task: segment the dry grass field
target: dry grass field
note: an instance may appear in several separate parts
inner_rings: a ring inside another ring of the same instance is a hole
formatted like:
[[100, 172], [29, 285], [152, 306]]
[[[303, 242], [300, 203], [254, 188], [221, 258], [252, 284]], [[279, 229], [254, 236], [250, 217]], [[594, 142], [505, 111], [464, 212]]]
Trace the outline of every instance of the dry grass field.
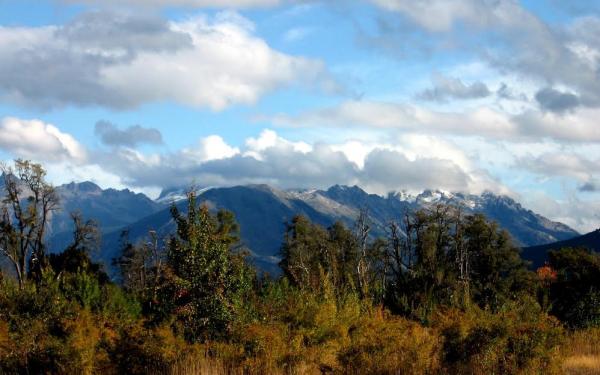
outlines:
[[576, 332], [570, 335], [563, 347], [563, 354], [564, 358], [563, 367], [565, 374], [572, 375], [583, 375], [600, 374], [600, 329], [590, 329]]

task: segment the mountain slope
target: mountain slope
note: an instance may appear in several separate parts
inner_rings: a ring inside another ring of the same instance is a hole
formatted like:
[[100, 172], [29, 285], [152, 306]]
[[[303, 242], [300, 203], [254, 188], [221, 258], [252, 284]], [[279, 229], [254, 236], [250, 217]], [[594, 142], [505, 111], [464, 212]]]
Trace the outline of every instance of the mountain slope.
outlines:
[[59, 195], [60, 209], [53, 213], [50, 223], [50, 231], [51, 235], [50, 248], [54, 250], [59, 250], [70, 241], [73, 228], [70, 214], [77, 211], [81, 213], [84, 219], [92, 219], [98, 222], [99, 227], [103, 233], [109, 233], [136, 222], [145, 217], [161, 210], [167, 207], [152, 200], [143, 194], [133, 192], [127, 189], [122, 190], [110, 189], [104, 190], [92, 182], [84, 182], [80, 183], [72, 183], [59, 186], [55, 189]]
[[[237, 220], [240, 225], [243, 244], [249, 248], [257, 261], [265, 269], [274, 271], [272, 267], [278, 263], [277, 257], [285, 228], [285, 223], [298, 214], [305, 215], [315, 222], [326, 226], [332, 224], [335, 220], [330, 217], [319, 212], [301, 200], [292, 197], [283, 192], [271, 188], [265, 185], [253, 185], [224, 188], [209, 189], [200, 195], [199, 201], [214, 209], [226, 209], [234, 212]], [[129, 239], [135, 241], [147, 235], [149, 230], [156, 230], [161, 237], [173, 232], [175, 228], [168, 208], [144, 218], [126, 228], [129, 233]], [[107, 262], [118, 255], [118, 248], [122, 230], [107, 233], [103, 241], [102, 259]], [[187, 201], [180, 200], [174, 203], [181, 212], [186, 210]]]
[[530, 246], [568, 239], [580, 234], [564, 224], [553, 222], [523, 207], [512, 199], [506, 196], [498, 196], [488, 192], [478, 196], [427, 190], [416, 196], [412, 196], [400, 193], [390, 194], [386, 198], [376, 195], [368, 194], [358, 187], [335, 186], [325, 191], [316, 191], [315, 194], [320, 194], [341, 203], [357, 212], [362, 208], [367, 208], [371, 217], [377, 226], [383, 226], [391, 219], [397, 219], [408, 210], [415, 210], [438, 203], [454, 205], [460, 205], [467, 214], [482, 213], [489, 219], [495, 221], [510, 233], [517, 244], [521, 246]]
[[[211, 209], [226, 209], [234, 212], [241, 228], [241, 235], [243, 242], [251, 251], [255, 259], [263, 268], [272, 269], [277, 262], [277, 258], [285, 229], [285, 224], [297, 214], [301, 214], [326, 227], [339, 220], [352, 227], [361, 209], [367, 209], [372, 222], [373, 234], [377, 236], [385, 235], [386, 224], [391, 220], [399, 220], [406, 212], [437, 203], [461, 205], [467, 213], [479, 212], [496, 221], [502, 228], [506, 229], [512, 234], [519, 245], [536, 245], [571, 238], [579, 234], [563, 224], [553, 222], [524, 208], [512, 199], [487, 193], [480, 196], [447, 193], [436, 191], [426, 191], [417, 196], [409, 196], [405, 194], [390, 194], [386, 197], [367, 193], [358, 187], [334, 186], [326, 190], [280, 190], [264, 185], [250, 185], [221, 188], [212, 188], [199, 190], [199, 201], [208, 204]], [[128, 229], [130, 240], [136, 241], [144, 237], [151, 230], [155, 230], [162, 236], [173, 232], [174, 226], [168, 208], [159, 211], [123, 228], [109, 233], [104, 237], [102, 257], [107, 262], [118, 255], [118, 246], [122, 229]], [[180, 210], [185, 211], [187, 202], [183, 200], [173, 200]], [[183, 193], [171, 189], [166, 196], [171, 197], [181, 197]]]
[[81, 183], [71, 183], [57, 187], [63, 214], [54, 219], [53, 228], [57, 231], [65, 230], [65, 222], [60, 220], [71, 211], [80, 211], [85, 218], [94, 218], [104, 230], [110, 231], [131, 223], [160, 210], [166, 206], [155, 202], [143, 194], [133, 192], [127, 189], [122, 190], [110, 189], [103, 190], [92, 182], [85, 182]]
[[547, 259], [548, 252], [552, 250], [557, 250], [563, 248], [583, 248], [597, 252], [600, 252], [600, 229], [599, 229], [592, 232], [566, 240], [542, 245], [523, 248], [522, 253], [522, 257], [532, 262], [532, 267], [540, 267]]

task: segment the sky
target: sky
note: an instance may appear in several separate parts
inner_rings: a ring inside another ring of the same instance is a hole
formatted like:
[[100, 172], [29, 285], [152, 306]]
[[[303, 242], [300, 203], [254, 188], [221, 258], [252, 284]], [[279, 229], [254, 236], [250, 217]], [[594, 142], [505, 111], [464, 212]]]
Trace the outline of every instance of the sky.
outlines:
[[414, 194], [426, 189], [479, 194], [485, 191], [509, 195], [534, 211], [586, 233], [600, 226], [600, 0], [428, 0], [0, 0], [0, 161], [24, 158], [43, 163], [53, 184], [90, 180], [103, 187], [126, 188], [156, 197], [162, 189], [183, 186], [223, 186], [264, 182], [280, 188], [325, 188], [334, 184], [357, 185], [376, 195], [398, 190]]

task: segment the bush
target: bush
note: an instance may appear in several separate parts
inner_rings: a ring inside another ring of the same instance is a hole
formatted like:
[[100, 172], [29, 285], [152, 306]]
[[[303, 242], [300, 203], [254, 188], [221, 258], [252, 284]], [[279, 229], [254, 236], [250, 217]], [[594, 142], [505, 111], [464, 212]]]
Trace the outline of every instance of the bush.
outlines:
[[340, 351], [338, 357], [343, 373], [354, 374], [431, 374], [440, 371], [440, 354], [441, 341], [434, 330], [422, 326], [417, 323], [400, 318], [390, 317], [380, 309], [372, 314], [359, 320], [350, 330], [350, 343]]
[[511, 304], [495, 314], [475, 308], [465, 313], [454, 311], [445, 311], [439, 314], [440, 328], [444, 341], [443, 356], [444, 363], [449, 372], [482, 374], [499, 373], [506, 374], [529, 373], [533, 371], [545, 373], [557, 373], [559, 366], [558, 351], [564, 332], [557, 320], [544, 314], [534, 301], [524, 301], [519, 304]]
[[169, 326], [161, 326], [153, 329], [149, 329], [138, 323], [133, 325], [122, 331], [121, 335], [116, 342], [112, 350], [112, 360], [117, 370], [117, 373], [130, 374], [150, 374], [167, 373], [171, 367], [193, 353], [195, 346], [187, 344], [183, 338], [175, 336]]

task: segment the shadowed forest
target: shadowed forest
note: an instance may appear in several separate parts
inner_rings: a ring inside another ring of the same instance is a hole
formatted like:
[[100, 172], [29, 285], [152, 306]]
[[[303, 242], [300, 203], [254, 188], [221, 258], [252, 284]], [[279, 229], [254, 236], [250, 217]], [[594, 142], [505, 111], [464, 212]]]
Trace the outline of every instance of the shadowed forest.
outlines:
[[123, 232], [119, 255], [107, 269], [92, 260], [101, 238], [94, 220], [74, 213], [72, 243], [60, 253], [48, 253], [44, 242], [49, 221], [61, 205], [52, 186], [46, 182], [43, 166], [19, 159], [5, 169], [0, 226], [0, 248], [4, 265], [0, 290], [0, 372], [10, 374], [342, 374], [584, 374], [600, 372], [600, 256], [584, 249], [564, 249], [551, 252], [545, 266], [532, 271], [507, 233], [481, 215], [465, 215], [459, 207], [439, 205], [415, 212], [397, 213], [401, 220], [389, 222], [385, 238], [372, 238], [368, 212], [362, 212], [352, 227], [337, 223], [326, 229], [299, 215], [289, 222], [281, 244], [281, 275], [268, 275], [253, 266], [247, 250], [240, 245], [239, 228], [231, 212], [210, 210], [190, 191], [187, 211], [171, 210], [177, 231], [165, 239], [150, 231], [145, 242], [131, 243]]

